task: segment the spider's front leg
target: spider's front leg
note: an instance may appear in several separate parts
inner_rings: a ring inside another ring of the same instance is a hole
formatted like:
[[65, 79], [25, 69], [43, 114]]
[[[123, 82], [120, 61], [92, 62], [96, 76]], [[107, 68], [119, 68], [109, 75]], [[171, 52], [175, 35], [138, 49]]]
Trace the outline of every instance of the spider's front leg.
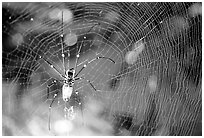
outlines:
[[85, 64], [84, 65], [78, 72], [74, 77], [75, 79], [88, 65], [95, 61], [99, 59], [105, 59], [110, 61], [115, 64], [115, 61], [112, 59], [108, 57], [99, 56], [95, 58]]

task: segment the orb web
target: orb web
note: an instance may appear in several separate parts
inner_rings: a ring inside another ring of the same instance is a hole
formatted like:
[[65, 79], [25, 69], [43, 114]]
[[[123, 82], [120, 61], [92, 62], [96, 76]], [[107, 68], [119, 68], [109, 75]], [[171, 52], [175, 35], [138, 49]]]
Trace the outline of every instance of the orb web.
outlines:
[[[202, 13], [192, 8], [201, 5], [192, 3], [117, 3], [62, 3], [58, 4], [50, 3], [3, 3], [3, 76], [3, 121], [3, 131], [4, 135], [200, 135], [201, 121], [201, 42], [201, 21]], [[79, 81], [75, 81], [74, 90], [70, 98], [70, 102], [65, 103], [62, 98], [62, 88], [63, 84], [61, 81], [67, 70], [74, 68], [78, 73], [83, 66], [87, 66], [78, 74], [85, 79]], [[64, 120], [64, 106], [74, 106], [74, 120]], [[58, 94], [52, 105], [51, 120], [52, 131], [48, 131], [48, 122], [49, 106], [53, 100], [54, 94]], [[68, 131], [58, 131], [57, 125], [59, 121], [63, 122]], [[97, 57], [108, 57], [116, 63], [106, 59], [101, 59], [93, 60]], [[56, 83], [49, 87], [49, 94], [47, 88], [54, 80]]]

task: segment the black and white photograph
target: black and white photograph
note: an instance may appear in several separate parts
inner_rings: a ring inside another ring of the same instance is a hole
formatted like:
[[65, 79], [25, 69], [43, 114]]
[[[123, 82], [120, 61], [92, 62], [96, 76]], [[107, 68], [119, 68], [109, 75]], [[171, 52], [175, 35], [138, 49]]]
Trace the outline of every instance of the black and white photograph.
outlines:
[[9, 136], [202, 136], [202, 2], [177, 2], [115, 1], [76, 1], [17, 2], [6, 2], [1, 2], [2, 6], [2, 100], [2, 136]]

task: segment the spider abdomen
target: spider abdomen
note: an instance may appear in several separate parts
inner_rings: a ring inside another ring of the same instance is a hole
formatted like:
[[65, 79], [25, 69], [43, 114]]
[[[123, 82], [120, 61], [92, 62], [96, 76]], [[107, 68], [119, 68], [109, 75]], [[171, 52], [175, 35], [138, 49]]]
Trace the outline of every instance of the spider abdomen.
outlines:
[[63, 100], [67, 102], [70, 98], [73, 91], [73, 87], [71, 87], [67, 84], [64, 84], [62, 87], [62, 96]]

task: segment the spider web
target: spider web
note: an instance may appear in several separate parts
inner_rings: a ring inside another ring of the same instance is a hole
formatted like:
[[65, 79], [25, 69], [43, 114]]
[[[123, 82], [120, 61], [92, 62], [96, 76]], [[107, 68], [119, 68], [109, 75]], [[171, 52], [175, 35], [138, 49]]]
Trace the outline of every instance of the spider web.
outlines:
[[[74, 67], [78, 59], [76, 73], [83, 67], [83, 65], [99, 56], [111, 58], [115, 64], [105, 59], [99, 59], [92, 62], [78, 75], [85, 78], [81, 81], [76, 81], [74, 89], [80, 94], [73, 92], [69, 104], [75, 107], [76, 116], [69, 126], [65, 126], [70, 135], [200, 135], [201, 123], [201, 53], [201, 16], [198, 11], [195, 12], [193, 7], [201, 5], [192, 3], [61, 3], [57, 4], [47, 3], [3, 3], [3, 91], [3, 131], [4, 135], [64, 135], [64, 132], [58, 130], [61, 124], [57, 124], [59, 120], [63, 120], [65, 103], [62, 99], [62, 87], [63, 83], [57, 83], [49, 88], [49, 98], [47, 94], [47, 86], [55, 80], [62, 80], [61, 74], [65, 75], [65, 71]], [[52, 106], [51, 118], [52, 132], [48, 132], [48, 109], [55, 93], [59, 93]], [[69, 40], [68, 45], [66, 41], [66, 34], [76, 34], [77, 38], [76, 42]], [[63, 9], [69, 9], [73, 15], [68, 18], [64, 16], [66, 12], [57, 12]], [[93, 87], [87, 82], [85, 80], [89, 80]], [[66, 58], [61, 57], [63, 52]]]

